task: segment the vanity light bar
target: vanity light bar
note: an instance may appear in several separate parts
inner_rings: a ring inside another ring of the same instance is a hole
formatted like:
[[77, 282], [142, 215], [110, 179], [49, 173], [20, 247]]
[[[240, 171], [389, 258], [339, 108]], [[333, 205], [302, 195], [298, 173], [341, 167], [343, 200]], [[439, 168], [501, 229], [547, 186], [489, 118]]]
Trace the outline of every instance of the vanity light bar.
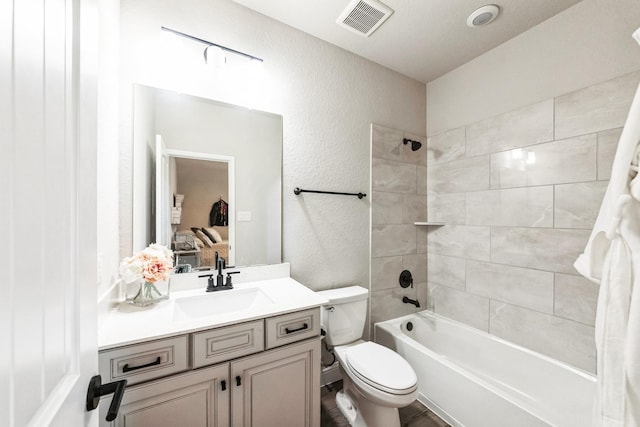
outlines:
[[161, 25], [161, 30], [169, 32], [179, 36], [184, 37], [209, 46], [214, 46], [219, 48], [225, 51], [249, 58], [249, 59], [261, 62], [264, 62], [263, 59], [237, 50], [214, 43], [191, 35], [172, 29], [162, 26]]

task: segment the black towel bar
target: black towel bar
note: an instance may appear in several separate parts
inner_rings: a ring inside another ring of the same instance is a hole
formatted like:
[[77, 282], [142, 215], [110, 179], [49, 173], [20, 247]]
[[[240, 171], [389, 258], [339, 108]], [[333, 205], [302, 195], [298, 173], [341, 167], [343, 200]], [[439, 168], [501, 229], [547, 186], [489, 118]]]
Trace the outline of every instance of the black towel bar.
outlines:
[[305, 190], [297, 187], [295, 188], [294, 189], [294, 195], [298, 195], [304, 192], [309, 193], [330, 194], [339, 195], [356, 196], [360, 199], [367, 196], [366, 195], [365, 193], [356, 193], [334, 192], [329, 191], [311, 190]]

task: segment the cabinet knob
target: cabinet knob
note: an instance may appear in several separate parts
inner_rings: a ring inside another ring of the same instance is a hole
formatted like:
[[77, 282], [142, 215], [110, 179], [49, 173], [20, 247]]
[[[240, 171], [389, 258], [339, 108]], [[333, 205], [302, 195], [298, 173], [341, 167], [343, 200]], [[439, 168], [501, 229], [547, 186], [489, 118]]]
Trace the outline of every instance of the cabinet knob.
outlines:
[[236, 376], [235, 378], [236, 380], [236, 384], [237, 386], [241, 386], [241, 378], [240, 376]]
[[226, 390], [226, 380], [221, 380], [220, 385], [221, 383], [221, 390], [224, 391]]

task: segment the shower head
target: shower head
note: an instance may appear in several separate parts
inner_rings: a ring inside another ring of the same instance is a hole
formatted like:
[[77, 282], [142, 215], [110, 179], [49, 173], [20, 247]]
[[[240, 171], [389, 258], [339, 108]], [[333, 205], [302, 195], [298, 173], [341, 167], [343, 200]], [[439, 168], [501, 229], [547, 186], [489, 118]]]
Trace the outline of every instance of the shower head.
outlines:
[[406, 144], [411, 143], [411, 149], [412, 151], [416, 151], [420, 149], [422, 145], [422, 143], [418, 141], [411, 140], [406, 138], [403, 139], [403, 144], [408, 145]]

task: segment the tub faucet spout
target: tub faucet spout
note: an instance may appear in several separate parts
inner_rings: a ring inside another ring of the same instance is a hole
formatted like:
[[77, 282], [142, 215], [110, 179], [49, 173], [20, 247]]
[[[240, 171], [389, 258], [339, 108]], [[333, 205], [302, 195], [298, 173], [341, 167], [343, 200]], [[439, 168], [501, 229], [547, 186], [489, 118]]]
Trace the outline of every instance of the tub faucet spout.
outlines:
[[403, 303], [409, 303], [415, 305], [416, 308], [420, 308], [420, 305], [418, 300], [417, 299], [415, 300], [409, 298], [405, 296], [402, 300]]

